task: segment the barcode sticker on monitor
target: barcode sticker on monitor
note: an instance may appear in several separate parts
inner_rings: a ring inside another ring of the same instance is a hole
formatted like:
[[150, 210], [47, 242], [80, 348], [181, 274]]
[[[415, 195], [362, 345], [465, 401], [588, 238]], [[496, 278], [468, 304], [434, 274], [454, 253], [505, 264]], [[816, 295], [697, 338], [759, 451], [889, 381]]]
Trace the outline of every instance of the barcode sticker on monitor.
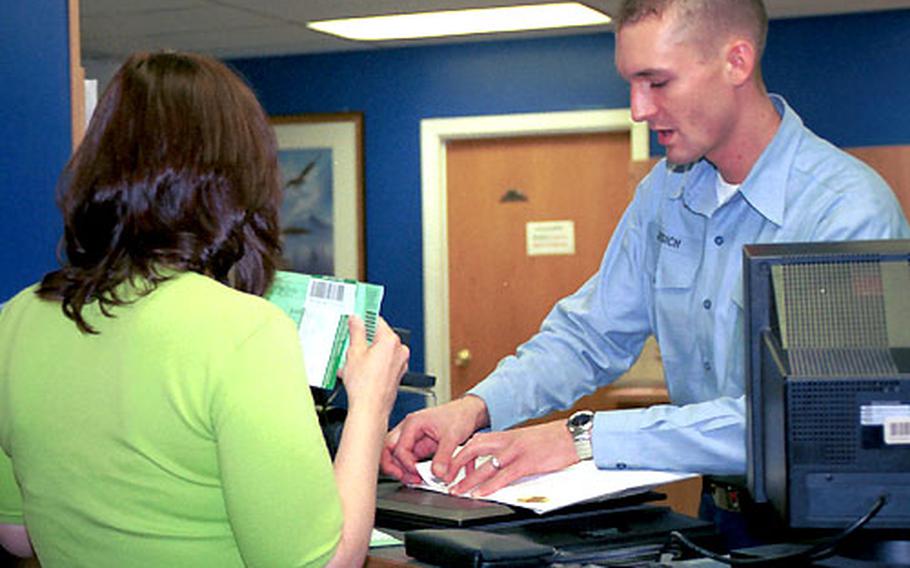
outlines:
[[883, 426], [884, 430], [884, 440], [887, 445], [910, 444], [910, 419], [904, 418], [892, 418], [885, 419]]

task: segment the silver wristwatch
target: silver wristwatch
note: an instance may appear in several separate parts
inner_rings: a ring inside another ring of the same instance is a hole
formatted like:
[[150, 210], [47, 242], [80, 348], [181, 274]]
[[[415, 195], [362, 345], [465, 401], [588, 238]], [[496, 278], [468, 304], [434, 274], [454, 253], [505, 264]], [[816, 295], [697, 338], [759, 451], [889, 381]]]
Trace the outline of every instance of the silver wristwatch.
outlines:
[[593, 458], [592, 434], [594, 422], [594, 412], [587, 410], [584, 410], [573, 413], [567, 420], [567, 427], [573, 439], [573, 441], [579, 460], [587, 460]]

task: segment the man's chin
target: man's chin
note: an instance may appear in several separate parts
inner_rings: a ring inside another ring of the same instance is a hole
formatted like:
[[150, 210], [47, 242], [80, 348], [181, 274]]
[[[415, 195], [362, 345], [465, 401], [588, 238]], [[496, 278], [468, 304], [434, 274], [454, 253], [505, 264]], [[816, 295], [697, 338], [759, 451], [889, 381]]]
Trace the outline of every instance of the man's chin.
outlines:
[[691, 153], [675, 152], [668, 149], [665, 156], [668, 163], [671, 167], [680, 167], [689, 165], [701, 159], [701, 156], [692, 155]]

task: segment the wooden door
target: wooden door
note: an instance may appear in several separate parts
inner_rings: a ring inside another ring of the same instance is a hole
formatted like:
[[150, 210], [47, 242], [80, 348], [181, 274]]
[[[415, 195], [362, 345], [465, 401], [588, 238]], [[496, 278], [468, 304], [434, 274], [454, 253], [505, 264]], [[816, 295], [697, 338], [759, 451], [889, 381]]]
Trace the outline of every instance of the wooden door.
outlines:
[[[541, 322], [557, 300], [573, 292], [597, 270], [603, 251], [631, 196], [629, 134], [623, 132], [450, 141], [446, 150], [450, 299], [451, 396], [458, 396], [489, 374], [498, 362], [538, 330]], [[529, 256], [526, 247], [526, 223], [539, 221], [570, 221], [574, 224], [575, 254]], [[470, 361], [463, 365], [455, 364], [459, 352], [470, 352]]]
[[[460, 350], [470, 351], [470, 361], [461, 367], [453, 360], [450, 371], [452, 397], [458, 396], [488, 375], [502, 357], [511, 353], [539, 329], [540, 323], [556, 301], [574, 291], [598, 269], [602, 254], [637, 185], [657, 160], [630, 162], [629, 133], [586, 134], [454, 141], [447, 144], [448, 231], [450, 294], [450, 351], [456, 358]], [[658, 348], [652, 337], [636, 364], [622, 380], [578, 401], [572, 409], [555, 413], [534, 422], [564, 417], [577, 408], [608, 410], [668, 402]], [[527, 222], [565, 220], [575, 223], [575, 255], [528, 256], [526, 242]], [[659, 488], [668, 495], [667, 504], [679, 512], [695, 515], [700, 497], [700, 479]]]

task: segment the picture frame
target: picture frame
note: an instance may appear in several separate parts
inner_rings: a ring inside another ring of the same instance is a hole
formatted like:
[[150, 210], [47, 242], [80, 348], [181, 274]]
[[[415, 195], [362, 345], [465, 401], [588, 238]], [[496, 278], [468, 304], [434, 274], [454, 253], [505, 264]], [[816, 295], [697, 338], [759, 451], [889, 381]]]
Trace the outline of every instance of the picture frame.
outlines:
[[326, 275], [363, 281], [366, 277], [364, 248], [365, 234], [363, 206], [364, 197], [363, 150], [363, 114], [358, 112], [274, 116], [270, 118], [277, 140], [284, 195], [279, 214], [284, 252], [284, 269], [315, 275]]

